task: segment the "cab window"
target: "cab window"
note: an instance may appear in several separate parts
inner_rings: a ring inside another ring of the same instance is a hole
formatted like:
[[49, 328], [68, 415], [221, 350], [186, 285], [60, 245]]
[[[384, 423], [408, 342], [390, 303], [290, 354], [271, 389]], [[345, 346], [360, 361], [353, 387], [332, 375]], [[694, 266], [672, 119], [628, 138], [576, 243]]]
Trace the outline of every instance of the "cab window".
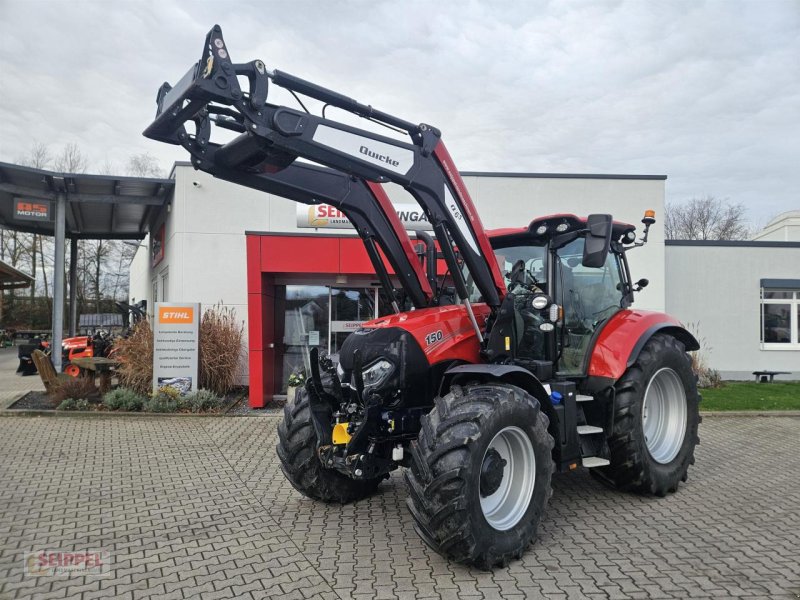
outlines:
[[561, 356], [559, 371], [568, 374], [582, 374], [584, 360], [592, 336], [603, 323], [620, 309], [622, 303], [621, 266], [617, 255], [610, 251], [604, 265], [599, 268], [588, 268], [581, 264], [583, 254], [584, 238], [578, 238], [557, 251], [556, 276], [558, 278], [556, 300], [564, 308], [564, 322], [565, 334], [562, 339]]

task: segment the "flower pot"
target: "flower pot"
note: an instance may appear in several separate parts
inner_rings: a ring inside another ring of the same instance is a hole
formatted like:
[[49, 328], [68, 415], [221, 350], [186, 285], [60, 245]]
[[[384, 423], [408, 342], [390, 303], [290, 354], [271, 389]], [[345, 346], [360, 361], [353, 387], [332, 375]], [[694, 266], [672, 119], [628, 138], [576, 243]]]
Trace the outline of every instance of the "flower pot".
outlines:
[[296, 393], [297, 387], [293, 386], [289, 386], [287, 389], [287, 403], [289, 403], [293, 401]]

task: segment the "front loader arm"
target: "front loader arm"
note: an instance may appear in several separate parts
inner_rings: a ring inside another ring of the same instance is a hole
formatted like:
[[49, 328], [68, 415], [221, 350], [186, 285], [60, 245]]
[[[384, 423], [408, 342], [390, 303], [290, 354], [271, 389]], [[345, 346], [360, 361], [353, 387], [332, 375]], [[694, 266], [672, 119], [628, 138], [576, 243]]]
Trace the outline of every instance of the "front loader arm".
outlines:
[[[453, 247], [455, 245], [485, 301], [493, 307], [498, 306], [505, 291], [504, 283], [479, 217], [437, 130], [424, 124], [416, 125], [358, 103], [344, 96], [280, 71], [268, 71], [261, 61], [242, 64], [232, 63], [218, 25], [208, 34], [202, 58], [173, 89], [166, 83], [158, 93], [158, 115], [144, 135], [164, 142], [182, 145], [192, 153], [194, 166], [216, 175], [222, 172], [247, 173], [282, 170], [297, 157], [302, 157], [373, 183], [394, 182], [406, 188], [422, 207], [431, 222], [460, 297], [466, 301], [466, 288]], [[275, 84], [380, 123], [405, 130], [412, 140], [408, 143], [307, 113], [266, 103], [269, 80]], [[219, 126], [239, 132], [239, 136], [209, 153], [207, 136], [187, 133], [185, 123], [193, 120], [197, 126], [209, 119]], [[247, 93], [240, 88], [237, 76], [246, 76], [250, 83]]]
[[[314, 165], [296, 162], [275, 173], [249, 173], [234, 169], [216, 168], [212, 172], [216, 177], [309, 205], [324, 203], [332, 205], [346, 215], [364, 242], [367, 252], [391, 303], [397, 312], [397, 303], [389, 277], [375, 243], [380, 246], [392, 267], [403, 288], [416, 308], [422, 308], [429, 305], [433, 297], [433, 292], [412, 244], [382, 186], [353, 178], [343, 173]], [[219, 149], [219, 145], [208, 144], [205, 149], [213, 162], [213, 153]]]

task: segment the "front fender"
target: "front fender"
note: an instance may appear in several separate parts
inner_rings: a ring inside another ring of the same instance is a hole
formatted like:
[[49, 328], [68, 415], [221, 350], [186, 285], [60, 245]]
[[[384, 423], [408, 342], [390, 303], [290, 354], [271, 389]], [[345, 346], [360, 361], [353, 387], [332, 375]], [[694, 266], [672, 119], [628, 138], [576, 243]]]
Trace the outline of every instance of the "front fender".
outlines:
[[523, 389], [535, 397], [546, 411], [550, 408], [550, 397], [540, 381], [529, 370], [513, 365], [479, 363], [477, 364], [463, 364], [449, 368], [443, 375], [438, 395], [443, 396], [448, 392], [452, 384], [456, 383], [460, 380], [477, 380], [481, 381], [494, 380], [511, 384]]
[[686, 351], [699, 350], [699, 344], [693, 335], [685, 329], [678, 320], [664, 313], [638, 310], [622, 310], [613, 316], [599, 334], [591, 354], [587, 373], [589, 377], [617, 381], [636, 360], [646, 342], [656, 333], [665, 333], [674, 337], [685, 345]]

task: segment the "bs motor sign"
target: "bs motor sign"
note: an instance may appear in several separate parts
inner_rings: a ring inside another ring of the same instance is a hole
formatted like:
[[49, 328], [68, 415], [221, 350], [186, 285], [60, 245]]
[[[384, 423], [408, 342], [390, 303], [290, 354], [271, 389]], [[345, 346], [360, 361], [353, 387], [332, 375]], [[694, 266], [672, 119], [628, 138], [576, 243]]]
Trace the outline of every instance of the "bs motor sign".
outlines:
[[14, 209], [14, 215], [15, 219], [37, 221], [47, 221], [51, 220], [51, 205], [48, 201], [34, 200], [15, 200]]
[[155, 303], [154, 345], [153, 352], [153, 388], [154, 392], [163, 387], [172, 387], [179, 391], [182, 395], [196, 390], [198, 385], [199, 325], [200, 303]]

